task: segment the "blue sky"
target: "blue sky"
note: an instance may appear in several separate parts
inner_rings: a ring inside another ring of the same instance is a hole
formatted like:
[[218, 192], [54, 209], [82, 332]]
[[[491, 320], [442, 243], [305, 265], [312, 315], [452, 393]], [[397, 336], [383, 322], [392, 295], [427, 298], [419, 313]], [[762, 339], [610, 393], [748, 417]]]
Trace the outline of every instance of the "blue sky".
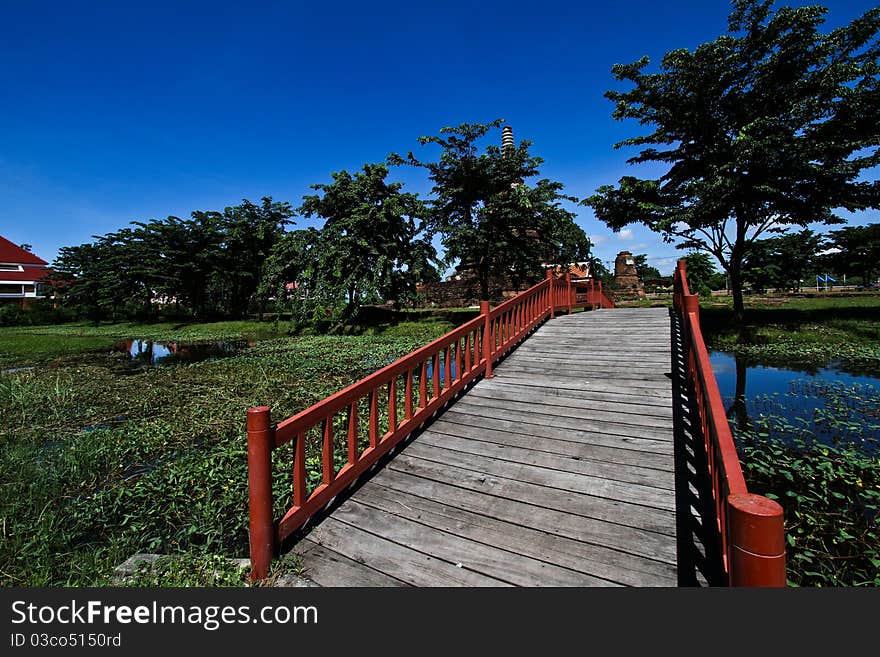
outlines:
[[[604, 92], [614, 86], [610, 66], [649, 55], [654, 63], [669, 49], [695, 46], [724, 33], [730, 4], [725, 0], [606, 3], [582, 2], [400, 2], [362, 3], [270, 2], [76, 3], [0, 0], [0, 233], [15, 242], [32, 244], [36, 253], [51, 261], [60, 246], [82, 243], [134, 221], [215, 209], [268, 195], [297, 205], [311, 184], [329, 181], [331, 172], [385, 159], [389, 152], [420, 151], [416, 139], [443, 126], [505, 118], [518, 138], [533, 141], [532, 151], [546, 160], [541, 174], [565, 183], [568, 192], [580, 198], [636, 169], [625, 164], [628, 152], [612, 150], [612, 144], [640, 129], [633, 122], [614, 122]], [[608, 261], [622, 248], [647, 254], [667, 274], [679, 252], [639, 226], [615, 235], [582, 206], [577, 221], [594, 240], [596, 254]], [[829, 1], [828, 29], [844, 24], [874, 5], [873, 1]], [[406, 183], [406, 190], [427, 194], [429, 186], [421, 172], [402, 168], [391, 175]], [[878, 221], [877, 213], [862, 213], [852, 223]]]

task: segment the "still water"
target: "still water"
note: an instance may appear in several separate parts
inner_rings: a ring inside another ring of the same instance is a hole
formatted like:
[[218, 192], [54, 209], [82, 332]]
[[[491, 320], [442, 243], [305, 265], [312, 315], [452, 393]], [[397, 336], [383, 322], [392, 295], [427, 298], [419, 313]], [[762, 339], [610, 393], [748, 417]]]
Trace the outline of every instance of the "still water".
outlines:
[[870, 452], [880, 451], [880, 377], [848, 372], [833, 364], [823, 368], [786, 368], [761, 364], [730, 353], [717, 351], [709, 355], [728, 418], [734, 426], [746, 427], [763, 418], [772, 417], [813, 435], [822, 442], [834, 443], [843, 441], [858, 443]]
[[246, 341], [216, 341], [191, 343], [179, 342], [163, 342], [141, 339], [133, 339], [121, 343], [113, 349], [118, 352], [127, 352], [130, 356], [130, 362], [134, 365], [150, 367], [180, 363], [187, 363], [218, 359], [234, 355], [251, 344]]

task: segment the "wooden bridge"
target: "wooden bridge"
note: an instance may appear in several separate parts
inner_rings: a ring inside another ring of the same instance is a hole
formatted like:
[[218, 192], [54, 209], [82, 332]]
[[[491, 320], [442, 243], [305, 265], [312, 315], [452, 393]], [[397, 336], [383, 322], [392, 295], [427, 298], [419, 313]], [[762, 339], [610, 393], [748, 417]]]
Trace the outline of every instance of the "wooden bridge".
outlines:
[[[689, 293], [682, 262], [676, 272], [676, 308], [616, 309], [599, 288], [578, 291], [567, 277], [551, 278], [492, 310], [484, 303], [481, 316], [275, 427], [265, 406], [248, 413], [252, 568], [254, 578], [265, 578], [271, 558], [285, 541], [301, 560], [303, 576], [321, 586], [674, 586], [681, 584], [785, 585], [782, 509], [774, 502], [747, 492], [699, 327], [697, 298]], [[292, 507], [276, 523], [272, 485], [288, 477], [293, 462]], [[307, 468], [321, 463], [320, 483]], [[593, 311], [573, 313], [579, 304]]]

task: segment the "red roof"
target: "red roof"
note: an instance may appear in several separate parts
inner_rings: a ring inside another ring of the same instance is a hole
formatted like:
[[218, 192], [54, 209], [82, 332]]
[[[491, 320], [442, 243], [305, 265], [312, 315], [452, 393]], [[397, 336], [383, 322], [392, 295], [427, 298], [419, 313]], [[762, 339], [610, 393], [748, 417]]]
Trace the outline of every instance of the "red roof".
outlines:
[[0, 236], [0, 263], [9, 263], [37, 265], [47, 265], [48, 263], [40, 258], [8, 240]]

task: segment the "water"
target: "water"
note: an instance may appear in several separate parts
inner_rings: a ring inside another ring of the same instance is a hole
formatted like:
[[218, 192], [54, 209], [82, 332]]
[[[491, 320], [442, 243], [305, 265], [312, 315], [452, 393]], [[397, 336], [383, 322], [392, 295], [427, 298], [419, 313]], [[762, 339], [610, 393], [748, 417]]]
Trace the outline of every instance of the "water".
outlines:
[[228, 357], [236, 354], [249, 345], [246, 340], [234, 341], [217, 341], [188, 343], [182, 342], [163, 342], [141, 339], [132, 339], [119, 344], [113, 350], [117, 352], [127, 352], [130, 356], [130, 362], [135, 365], [149, 367], [154, 367], [179, 363], [191, 363]]
[[786, 368], [759, 364], [727, 352], [711, 352], [710, 358], [728, 418], [735, 427], [752, 427], [764, 418], [773, 417], [776, 425], [783, 423], [792, 427], [797, 431], [812, 434], [821, 442], [828, 443], [853, 442], [872, 452], [880, 452], [880, 376], [848, 372], [833, 364], [822, 368]]

